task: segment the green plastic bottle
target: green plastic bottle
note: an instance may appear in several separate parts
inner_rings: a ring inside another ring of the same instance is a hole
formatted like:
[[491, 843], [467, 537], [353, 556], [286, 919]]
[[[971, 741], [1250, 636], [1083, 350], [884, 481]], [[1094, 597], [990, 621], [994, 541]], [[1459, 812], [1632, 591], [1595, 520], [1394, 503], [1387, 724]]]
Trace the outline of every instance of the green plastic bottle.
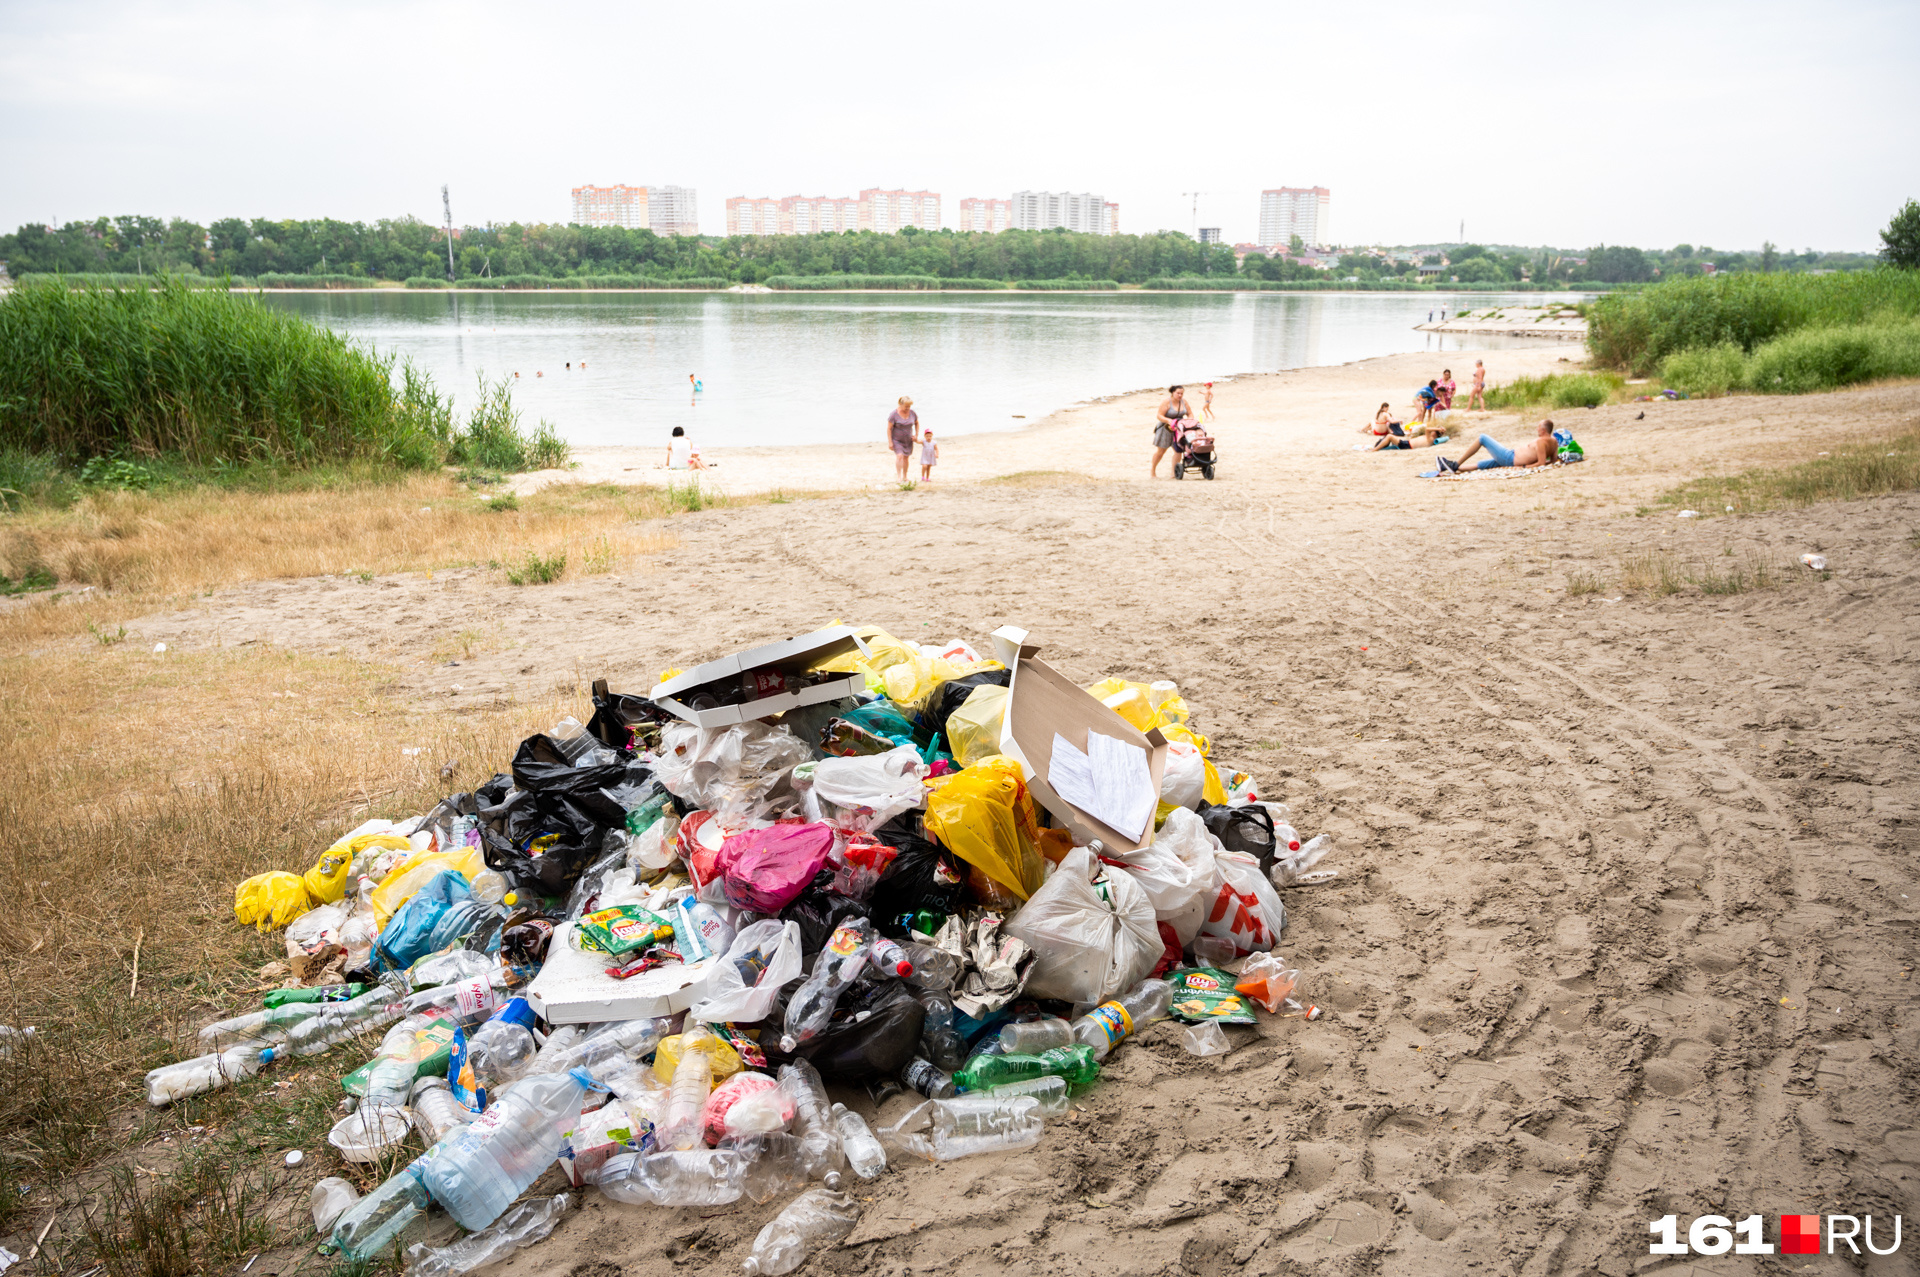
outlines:
[[366, 992], [370, 986], [359, 982], [306, 988], [298, 987], [279, 988], [270, 992], [263, 999], [263, 1006], [269, 1009], [296, 1003], [324, 1003], [348, 1001]]
[[1058, 1047], [1036, 1054], [976, 1055], [953, 1078], [965, 1091], [975, 1092], [1010, 1083], [1048, 1076], [1060, 1076], [1076, 1091], [1097, 1080], [1100, 1070], [1091, 1047], [1081, 1044], [1068, 1047]]

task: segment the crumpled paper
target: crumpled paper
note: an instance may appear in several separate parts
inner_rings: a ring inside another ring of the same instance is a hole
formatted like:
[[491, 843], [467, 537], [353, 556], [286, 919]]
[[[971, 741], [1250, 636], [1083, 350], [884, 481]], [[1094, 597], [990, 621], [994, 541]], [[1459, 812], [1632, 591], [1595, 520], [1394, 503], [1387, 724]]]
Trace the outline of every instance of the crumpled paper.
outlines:
[[1006, 915], [993, 911], [973, 911], [964, 919], [951, 915], [931, 943], [969, 963], [969, 971], [951, 994], [955, 1007], [962, 1013], [978, 1021], [1020, 995], [1038, 955], [1024, 942], [1002, 932]]

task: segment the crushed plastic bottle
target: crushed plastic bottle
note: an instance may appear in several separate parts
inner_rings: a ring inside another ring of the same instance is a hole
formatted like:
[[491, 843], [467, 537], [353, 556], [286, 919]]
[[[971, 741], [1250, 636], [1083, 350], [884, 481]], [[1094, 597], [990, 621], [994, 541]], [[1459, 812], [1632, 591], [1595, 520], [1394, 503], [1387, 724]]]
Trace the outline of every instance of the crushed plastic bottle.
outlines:
[[878, 935], [872, 923], [864, 917], [849, 920], [836, 928], [816, 958], [813, 972], [790, 999], [780, 1049], [790, 1054], [801, 1045], [818, 1037], [827, 1028], [842, 992], [867, 968]]
[[220, 1049], [238, 1042], [272, 1042], [285, 1040], [294, 1027], [324, 1012], [327, 1004], [301, 1002], [247, 1013], [208, 1024], [199, 1031], [199, 1041], [208, 1049]]
[[[742, 1190], [753, 1202], [762, 1204], [808, 1182], [811, 1177], [806, 1148], [798, 1137], [783, 1132], [733, 1138], [731, 1146], [744, 1163]], [[828, 1179], [837, 1179], [837, 1173], [829, 1172]]]
[[778, 1085], [794, 1101], [795, 1113], [789, 1130], [803, 1143], [810, 1177], [822, 1177], [845, 1164], [839, 1131], [822, 1079], [810, 1061], [800, 1059], [781, 1066], [778, 1071]]
[[917, 995], [926, 1012], [921, 1035], [920, 1054], [940, 1068], [950, 1072], [962, 1066], [967, 1058], [967, 1042], [954, 1023], [955, 1009], [950, 998], [943, 992], [926, 990]]
[[757, 1234], [751, 1255], [743, 1262], [743, 1272], [750, 1275], [778, 1275], [792, 1272], [804, 1262], [810, 1252], [840, 1241], [851, 1233], [863, 1211], [858, 1202], [840, 1190], [837, 1176], [830, 1176], [828, 1186], [811, 1189], [797, 1197]]
[[1008, 1100], [1025, 1097], [1034, 1099], [1038, 1105], [1038, 1111], [1044, 1116], [1059, 1116], [1068, 1113], [1070, 1105], [1070, 1088], [1066, 1080], [1055, 1075], [1001, 1084], [991, 1088], [985, 1093], [997, 1099]]
[[460, 1103], [452, 1094], [448, 1080], [445, 1076], [434, 1075], [418, 1079], [411, 1092], [411, 1122], [429, 1148], [458, 1127], [472, 1123], [477, 1115]]
[[740, 1198], [746, 1165], [735, 1149], [699, 1149], [622, 1154], [608, 1159], [596, 1184], [600, 1192], [612, 1200], [628, 1204], [674, 1206], [719, 1206]]
[[232, 1046], [225, 1050], [154, 1069], [145, 1074], [149, 1104], [158, 1107], [228, 1085], [240, 1078], [254, 1076], [279, 1056], [282, 1050], [278, 1046], [255, 1042]]
[[1084, 1088], [1098, 1078], [1100, 1070], [1093, 1049], [1082, 1042], [1069, 1047], [1057, 1047], [1035, 1054], [975, 1055], [953, 1078], [964, 1091], [983, 1091], [998, 1085], [1046, 1076], [1063, 1077], [1072, 1089]]
[[1182, 1046], [1191, 1054], [1203, 1057], [1227, 1054], [1231, 1049], [1231, 1045], [1218, 1021], [1209, 1020], [1202, 1023], [1188, 1026], [1181, 1035]]
[[1095, 1060], [1103, 1060], [1112, 1048], [1156, 1019], [1164, 1017], [1172, 1003], [1173, 988], [1163, 980], [1146, 979], [1116, 1000], [1100, 1004], [1072, 1024], [1075, 1040], [1093, 1048]]
[[392, 988], [381, 984], [360, 997], [344, 1003], [322, 1004], [321, 1010], [293, 1027], [286, 1036], [287, 1049], [294, 1055], [306, 1056], [322, 1052], [341, 1042], [385, 1025], [402, 1016]]
[[554, 1042], [565, 1030], [556, 1030], [528, 1068], [527, 1073], [564, 1071], [573, 1068], [585, 1068], [598, 1080], [606, 1081], [618, 1068], [652, 1052], [661, 1040], [673, 1032], [673, 1016], [602, 1023], [588, 1032], [574, 1035], [555, 1051]]
[[455, 1277], [496, 1262], [515, 1250], [544, 1240], [553, 1230], [569, 1204], [569, 1196], [563, 1193], [549, 1198], [536, 1198], [516, 1204], [488, 1228], [461, 1238], [443, 1247], [432, 1249], [419, 1242], [407, 1249], [407, 1274], [411, 1277]]
[[534, 1014], [525, 999], [515, 997], [490, 1018], [467, 1035], [467, 1057], [472, 1066], [477, 1084], [492, 1094], [526, 1074], [538, 1049], [528, 1025], [534, 1022]]
[[1000, 1030], [999, 1039], [1005, 1052], [1015, 1054], [1034, 1054], [1054, 1048], [1072, 1045], [1075, 1040], [1072, 1029], [1067, 1021], [1054, 1017], [1045, 1017], [1034, 1021], [1008, 1023]]
[[886, 1159], [884, 1147], [872, 1133], [863, 1118], [842, 1104], [835, 1103], [831, 1110], [847, 1160], [851, 1168], [861, 1179], [874, 1179], [886, 1169]]
[[312, 1189], [311, 1205], [314, 1228], [317, 1235], [326, 1236], [344, 1213], [360, 1200], [360, 1193], [346, 1179], [330, 1176], [317, 1182]]
[[405, 1107], [411, 1095], [418, 1065], [415, 1053], [418, 1031], [433, 1023], [432, 1017], [414, 1016], [405, 1018], [391, 1026], [384, 1035], [368, 1076], [366, 1096], [363, 1102], [366, 1106]]
[[435, 1147], [423, 1166], [422, 1179], [430, 1192], [462, 1227], [474, 1232], [487, 1227], [553, 1162], [579, 1115], [582, 1100], [593, 1081], [584, 1071], [534, 1075], [507, 1089], [480, 1120], [457, 1131]]
[[360, 983], [345, 983], [324, 986], [306, 987], [288, 987], [272, 990], [263, 998], [262, 1005], [268, 1010], [295, 1003], [327, 1003], [348, 1001], [366, 992], [370, 986]]
[[427, 1210], [433, 1199], [419, 1175], [420, 1161], [415, 1161], [347, 1209], [335, 1223], [331, 1235], [331, 1244], [347, 1259], [370, 1262], [389, 1250], [393, 1241], [414, 1219]]
[[911, 971], [902, 977], [909, 983], [924, 989], [944, 991], [951, 989], [964, 973], [966, 964], [950, 952], [930, 945], [909, 941], [901, 941], [896, 946], [911, 964]]
[[1044, 1132], [1038, 1100], [1027, 1095], [1006, 1100], [986, 1095], [949, 1100], [930, 1100], [907, 1113], [895, 1124], [882, 1130], [881, 1136], [887, 1144], [925, 1160], [940, 1162], [983, 1153], [1013, 1151], [1035, 1146]]

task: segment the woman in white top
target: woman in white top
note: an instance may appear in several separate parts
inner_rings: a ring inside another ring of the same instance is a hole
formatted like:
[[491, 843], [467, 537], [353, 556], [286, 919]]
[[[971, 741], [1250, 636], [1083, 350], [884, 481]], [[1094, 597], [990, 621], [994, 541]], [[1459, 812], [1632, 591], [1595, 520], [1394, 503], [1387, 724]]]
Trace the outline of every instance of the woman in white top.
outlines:
[[673, 470], [685, 469], [704, 470], [706, 466], [686, 435], [683, 427], [675, 426], [672, 430], [667, 457], [666, 468]]

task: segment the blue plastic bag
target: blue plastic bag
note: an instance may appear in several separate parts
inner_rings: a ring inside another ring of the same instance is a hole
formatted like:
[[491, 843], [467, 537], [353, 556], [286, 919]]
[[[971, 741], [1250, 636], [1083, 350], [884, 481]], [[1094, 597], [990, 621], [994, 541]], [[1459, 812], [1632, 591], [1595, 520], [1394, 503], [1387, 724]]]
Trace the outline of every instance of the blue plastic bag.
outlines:
[[432, 950], [431, 943], [436, 928], [451, 907], [471, 901], [471, 888], [461, 871], [449, 869], [437, 875], [394, 913], [376, 941], [372, 958], [380, 971], [404, 969]]

